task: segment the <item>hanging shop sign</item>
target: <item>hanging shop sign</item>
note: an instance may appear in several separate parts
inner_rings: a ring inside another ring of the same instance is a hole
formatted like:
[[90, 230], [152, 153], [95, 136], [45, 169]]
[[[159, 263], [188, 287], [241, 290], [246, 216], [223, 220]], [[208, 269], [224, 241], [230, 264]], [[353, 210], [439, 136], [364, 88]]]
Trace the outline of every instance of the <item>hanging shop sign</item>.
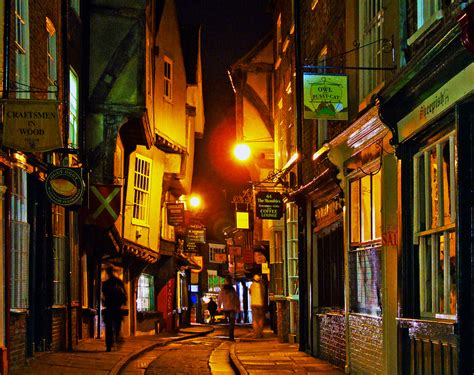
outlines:
[[202, 271], [203, 269], [203, 265], [204, 265], [203, 261], [203, 257], [201, 256], [191, 256], [190, 258], [192, 262], [194, 262], [198, 267], [199, 265], [199, 269], [191, 269], [191, 272], [196, 273], [198, 273]]
[[277, 192], [258, 192], [255, 199], [256, 205], [256, 216], [261, 219], [266, 220], [278, 220], [282, 217], [283, 213], [283, 198], [281, 194]]
[[46, 193], [51, 202], [63, 206], [72, 206], [81, 204], [85, 188], [84, 182], [82, 178], [82, 170], [79, 168], [59, 167], [53, 169], [49, 172], [45, 182]]
[[304, 89], [304, 119], [348, 120], [348, 80], [346, 75], [327, 74], [303, 73]]
[[206, 239], [206, 231], [204, 226], [200, 224], [191, 224], [187, 229], [186, 242], [186, 246], [187, 252], [196, 252], [197, 250], [197, 243], [205, 243]]
[[167, 210], [167, 219], [168, 225], [173, 226], [179, 226], [184, 224], [184, 203], [168, 203], [166, 204]]
[[58, 112], [58, 102], [50, 100], [33, 100], [20, 99], [16, 100], [3, 101], [3, 139], [2, 144], [4, 146], [27, 152], [43, 152], [61, 148], [63, 147]]
[[121, 205], [121, 185], [91, 185], [89, 197], [89, 210], [90, 214], [89, 218], [92, 223], [101, 227], [107, 228], [113, 225], [120, 215]]

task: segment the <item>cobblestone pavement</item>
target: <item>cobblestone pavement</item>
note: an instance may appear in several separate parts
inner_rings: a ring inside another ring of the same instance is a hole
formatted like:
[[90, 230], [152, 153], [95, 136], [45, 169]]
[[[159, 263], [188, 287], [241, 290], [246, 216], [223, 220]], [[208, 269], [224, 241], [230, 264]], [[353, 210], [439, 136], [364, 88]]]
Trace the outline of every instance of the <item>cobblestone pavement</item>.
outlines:
[[230, 341], [225, 334], [225, 327], [221, 325], [212, 326], [197, 325], [186, 329], [177, 334], [164, 334], [132, 337], [125, 339], [123, 345], [109, 353], [105, 352], [104, 340], [88, 339], [81, 342], [73, 352], [39, 353], [24, 366], [10, 373], [14, 375], [70, 375], [94, 375], [111, 374], [136, 375], [181, 374], [190, 375], [211, 374], [215, 375], [248, 374], [285, 374], [289, 373], [310, 374], [343, 374], [342, 370], [326, 362], [299, 351], [297, 344], [280, 343], [275, 335], [270, 331], [264, 331], [264, 339], [252, 339], [252, 332], [250, 326], [236, 326], [236, 341]]

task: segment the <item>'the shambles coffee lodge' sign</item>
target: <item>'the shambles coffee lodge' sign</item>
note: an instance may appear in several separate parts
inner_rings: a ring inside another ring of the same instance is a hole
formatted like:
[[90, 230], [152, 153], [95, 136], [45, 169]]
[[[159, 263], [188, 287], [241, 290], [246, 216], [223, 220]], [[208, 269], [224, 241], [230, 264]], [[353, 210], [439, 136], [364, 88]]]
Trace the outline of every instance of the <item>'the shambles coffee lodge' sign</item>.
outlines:
[[9, 100], [3, 102], [3, 145], [12, 148], [23, 151], [32, 152], [44, 152], [64, 147], [63, 146], [59, 124], [58, 105], [57, 101], [45, 100], [18, 100]]
[[283, 214], [283, 200], [281, 194], [276, 192], [258, 192], [256, 195], [256, 216], [261, 219], [273, 220], [277, 220], [281, 218]]

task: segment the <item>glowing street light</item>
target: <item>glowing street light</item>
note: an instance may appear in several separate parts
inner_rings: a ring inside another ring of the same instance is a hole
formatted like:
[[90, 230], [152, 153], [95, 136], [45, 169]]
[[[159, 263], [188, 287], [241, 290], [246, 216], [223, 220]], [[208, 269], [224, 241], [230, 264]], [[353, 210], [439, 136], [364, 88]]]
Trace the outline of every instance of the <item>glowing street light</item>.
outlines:
[[192, 196], [189, 201], [190, 205], [194, 208], [198, 208], [201, 204], [201, 198], [197, 196]]
[[236, 145], [234, 149], [234, 155], [238, 160], [243, 161], [248, 160], [251, 154], [251, 152], [250, 147], [246, 144], [241, 143], [241, 144]]

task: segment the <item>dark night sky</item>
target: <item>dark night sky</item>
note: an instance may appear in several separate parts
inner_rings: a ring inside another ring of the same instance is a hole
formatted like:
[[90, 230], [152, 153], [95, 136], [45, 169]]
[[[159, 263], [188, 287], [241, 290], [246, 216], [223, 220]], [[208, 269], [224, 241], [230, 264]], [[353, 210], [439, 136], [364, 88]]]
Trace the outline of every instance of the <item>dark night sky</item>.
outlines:
[[201, 195], [205, 205], [205, 221], [208, 231], [208, 241], [219, 239], [223, 227], [233, 224], [230, 200], [248, 186], [249, 177], [245, 168], [237, 164], [232, 158], [231, 152], [235, 139], [234, 95], [227, 74], [230, 65], [244, 55], [267, 33], [271, 30], [271, 15], [268, 11], [268, 0], [176, 0], [181, 22], [188, 24], [200, 23], [202, 27], [202, 61], [204, 93], [204, 101], [206, 121], [204, 138], [196, 142], [195, 163], [193, 182], [193, 192]]

